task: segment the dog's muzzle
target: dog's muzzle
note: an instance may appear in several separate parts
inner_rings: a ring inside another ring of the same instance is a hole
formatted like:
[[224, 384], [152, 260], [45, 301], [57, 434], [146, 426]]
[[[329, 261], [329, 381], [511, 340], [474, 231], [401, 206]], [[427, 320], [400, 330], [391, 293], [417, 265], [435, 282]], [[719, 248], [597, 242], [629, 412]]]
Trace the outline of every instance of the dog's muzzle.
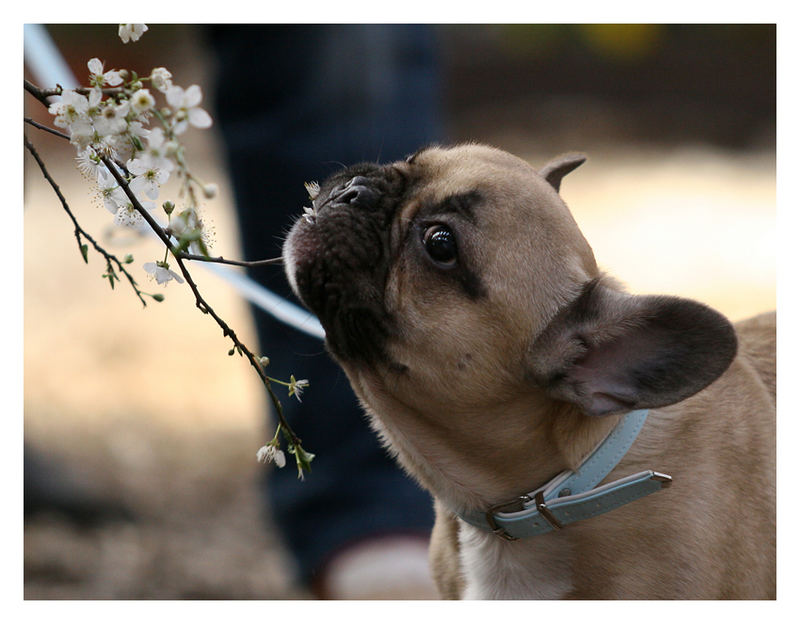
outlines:
[[397, 201], [391, 181], [384, 174], [384, 169], [373, 165], [347, 176], [348, 170], [325, 183], [311, 208], [294, 225], [284, 247], [284, 257], [289, 280], [295, 292], [309, 309], [317, 315], [326, 332], [328, 346], [335, 356], [349, 360], [373, 360], [382, 356], [385, 341], [391, 330], [391, 322], [384, 310], [383, 295], [389, 268], [389, 232]]

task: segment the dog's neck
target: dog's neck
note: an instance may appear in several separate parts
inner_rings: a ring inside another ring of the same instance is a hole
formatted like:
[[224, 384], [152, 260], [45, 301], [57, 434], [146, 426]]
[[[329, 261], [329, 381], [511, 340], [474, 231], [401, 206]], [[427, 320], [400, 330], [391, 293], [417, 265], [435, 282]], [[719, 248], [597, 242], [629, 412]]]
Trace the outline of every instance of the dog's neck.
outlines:
[[[350, 374], [352, 385], [370, 412], [373, 426], [406, 469], [453, 511], [481, 510], [537, 488], [563, 470], [575, 468], [619, 422], [620, 416], [589, 418], [568, 404], [554, 401], [534, 392], [510, 396], [492, 405], [491, 409], [458, 412], [448, 411], [445, 418], [440, 405], [426, 413], [391, 395], [374, 374]], [[487, 428], [487, 422], [496, 423]]]

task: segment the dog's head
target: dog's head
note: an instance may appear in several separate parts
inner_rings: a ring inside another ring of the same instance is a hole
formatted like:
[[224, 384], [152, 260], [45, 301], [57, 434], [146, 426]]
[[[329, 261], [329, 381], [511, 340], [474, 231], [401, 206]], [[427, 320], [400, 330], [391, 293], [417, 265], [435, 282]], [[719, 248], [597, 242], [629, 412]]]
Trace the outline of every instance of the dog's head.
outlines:
[[725, 318], [699, 303], [671, 297], [629, 296], [600, 274], [592, 252], [558, 192], [562, 177], [584, 161], [579, 155], [561, 157], [537, 171], [522, 160], [500, 150], [480, 145], [463, 146], [424, 149], [405, 160], [387, 165], [362, 164], [345, 169], [324, 181], [314, 199], [314, 208], [295, 223], [283, 247], [288, 280], [304, 304], [317, 315], [326, 331], [328, 348], [360, 388], [403, 396], [405, 404], [477, 408], [494, 403], [508, 393], [531, 388], [557, 400], [572, 402], [589, 415], [671, 404], [699, 391], [726, 370], [736, 351], [735, 333]]

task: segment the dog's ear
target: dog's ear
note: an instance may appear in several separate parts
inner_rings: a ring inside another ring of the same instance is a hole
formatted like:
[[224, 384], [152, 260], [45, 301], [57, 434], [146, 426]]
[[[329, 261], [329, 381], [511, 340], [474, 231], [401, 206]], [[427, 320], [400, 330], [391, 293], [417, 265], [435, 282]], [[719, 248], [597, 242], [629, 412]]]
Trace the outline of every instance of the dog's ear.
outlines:
[[559, 191], [562, 178], [582, 164], [587, 160], [585, 154], [574, 153], [564, 155], [553, 159], [538, 171], [539, 175], [546, 179], [556, 191]]
[[599, 416], [635, 409], [670, 405], [697, 393], [718, 378], [728, 367], [736, 354], [737, 342], [735, 331], [729, 321], [719, 313], [696, 301], [666, 296], [634, 296], [608, 287], [599, 279], [588, 283], [579, 297], [552, 320], [534, 343], [529, 354], [529, 370], [534, 382], [554, 398], [574, 403], [587, 415]]

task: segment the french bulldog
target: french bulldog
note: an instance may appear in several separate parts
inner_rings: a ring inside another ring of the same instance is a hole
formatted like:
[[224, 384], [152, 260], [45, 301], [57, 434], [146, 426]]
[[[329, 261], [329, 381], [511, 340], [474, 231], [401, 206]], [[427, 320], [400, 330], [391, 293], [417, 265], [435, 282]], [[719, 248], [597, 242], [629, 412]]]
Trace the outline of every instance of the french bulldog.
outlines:
[[[385, 165], [361, 164], [341, 170], [312, 191], [313, 204], [293, 225], [282, 249], [286, 273], [295, 294], [323, 323], [328, 350], [344, 369], [377, 434], [404, 469], [434, 496], [436, 515], [430, 550], [433, 575], [443, 599], [772, 599], [775, 595], [775, 317], [771, 312], [736, 324], [701, 303], [671, 296], [633, 295], [598, 268], [592, 251], [559, 193], [562, 178], [586, 160], [581, 154], [566, 154], [537, 170], [518, 157], [486, 145], [466, 144], [422, 149], [405, 160]], [[547, 491], [601, 465], [603, 469], [582, 491]], [[523, 514], [531, 519], [519, 536], [510, 529]], [[632, 418], [639, 418], [634, 433], [622, 431]]]

